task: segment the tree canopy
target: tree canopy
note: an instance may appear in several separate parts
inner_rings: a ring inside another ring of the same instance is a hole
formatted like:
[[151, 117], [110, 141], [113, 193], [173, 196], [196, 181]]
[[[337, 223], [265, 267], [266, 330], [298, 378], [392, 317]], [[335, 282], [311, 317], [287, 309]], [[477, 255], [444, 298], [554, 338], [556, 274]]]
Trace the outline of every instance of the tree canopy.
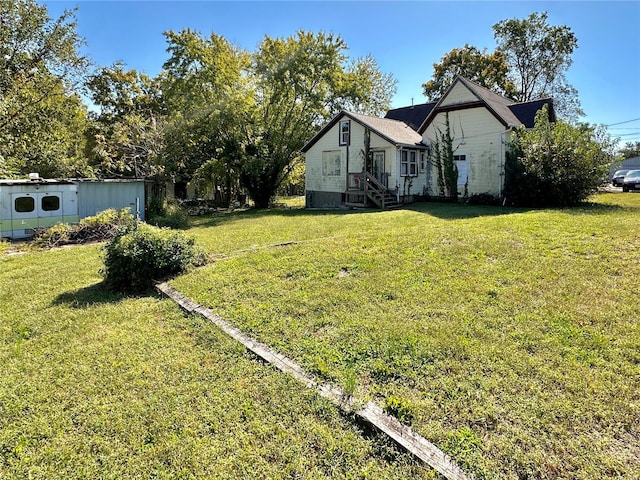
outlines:
[[83, 40], [77, 35], [74, 11], [65, 11], [58, 19], [51, 19], [45, 6], [38, 5], [34, 0], [0, 1], [0, 172], [5, 176], [26, 174], [33, 170], [49, 176], [77, 175], [87, 173], [82, 133], [86, 127], [86, 108], [79, 98], [78, 93], [89, 63], [87, 58], [79, 53]]
[[505, 55], [509, 67], [508, 78], [514, 82], [517, 88], [515, 99], [522, 102], [553, 96], [557, 105], [556, 112], [566, 118], [577, 120], [577, 116], [582, 114], [576, 89], [567, 82], [565, 74], [572, 63], [572, 55], [578, 44], [577, 37], [567, 25], [553, 26], [548, 24], [548, 13], [531, 13], [526, 19], [510, 19], [499, 22], [493, 26], [494, 34], [498, 46], [497, 50]]
[[553, 98], [556, 112], [559, 117], [575, 122], [584, 113], [581, 108], [577, 90], [566, 80], [566, 73], [572, 63], [572, 55], [577, 46], [577, 37], [567, 25], [553, 26], [548, 24], [548, 16], [546, 12], [534, 13], [523, 19], [509, 19], [498, 22], [493, 27], [497, 48], [492, 54], [468, 44], [461, 48], [455, 48], [443, 56], [440, 62], [433, 65], [434, 71], [432, 78], [423, 84], [424, 95], [430, 100], [436, 100], [442, 96], [457, 75], [461, 75], [487, 88], [519, 102], [525, 102], [542, 98]]
[[475, 47], [466, 44], [461, 48], [454, 48], [442, 58], [440, 63], [434, 64], [434, 73], [432, 79], [422, 85], [425, 96], [431, 101], [435, 101], [442, 97], [455, 78], [460, 75], [486, 88], [510, 98], [517, 96], [514, 83], [507, 78], [508, 67], [505, 56], [500, 50], [488, 55], [485, 49], [481, 51]]

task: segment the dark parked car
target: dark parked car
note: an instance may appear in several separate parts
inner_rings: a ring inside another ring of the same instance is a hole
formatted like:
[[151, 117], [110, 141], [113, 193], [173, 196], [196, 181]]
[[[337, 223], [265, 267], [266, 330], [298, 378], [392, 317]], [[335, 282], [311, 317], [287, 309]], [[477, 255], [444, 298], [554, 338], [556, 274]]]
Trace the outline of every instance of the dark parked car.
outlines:
[[625, 176], [630, 170], [628, 169], [620, 169], [622, 170], [617, 170], [614, 174], [611, 182], [613, 186], [619, 187], [623, 185], [623, 183]]
[[631, 191], [636, 190], [640, 191], [640, 170], [629, 170], [625, 175], [624, 180], [622, 186], [623, 192], [627, 192]]

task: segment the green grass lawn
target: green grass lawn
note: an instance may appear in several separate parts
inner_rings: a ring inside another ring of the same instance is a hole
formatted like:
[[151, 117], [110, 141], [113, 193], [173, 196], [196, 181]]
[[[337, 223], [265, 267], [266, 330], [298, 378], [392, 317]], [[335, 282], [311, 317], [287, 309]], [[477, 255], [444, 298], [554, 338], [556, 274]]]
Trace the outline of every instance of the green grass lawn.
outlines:
[[217, 258], [216, 263], [173, 281], [175, 287], [278, 350], [297, 359], [312, 373], [342, 386], [355, 382], [358, 396], [375, 399], [459, 461], [469, 471], [481, 478], [635, 478], [640, 476], [640, 333], [637, 298], [640, 286], [640, 195], [605, 194], [595, 197], [591, 205], [565, 210], [528, 210], [422, 203], [401, 211], [311, 212], [284, 209], [197, 219], [191, 233]]
[[[478, 478], [640, 478], [640, 331], [637, 301], [640, 287], [640, 194], [608, 194], [595, 197], [591, 205], [566, 210], [528, 210], [421, 203], [398, 211], [319, 212], [290, 208], [241, 212], [194, 219], [190, 232], [216, 258], [212, 264], [172, 281], [172, 285], [256, 337], [300, 362], [309, 372], [343, 387], [355, 386], [356, 396], [374, 399], [448, 453]], [[426, 478], [432, 474], [341, 415], [326, 402], [255, 359], [202, 320], [184, 317], [170, 301], [154, 297], [129, 298], [106, 293], [99, 283], [99, 246], [0, 257], [0, 478]]]
[[431, 472], [396, 450], [386, 439], [363, 430], [330, 405], [286, 376], [261, 363], [205, 321], [185, 317], [171, 301], [154, 297], [131, 298], [105, 292], [98, 273], [101, 264], [98, 245], [0, 257], [0, 479], [173, 478], [252, 479], [309, 478], [383, 478], [396, 479], [429, 476]]

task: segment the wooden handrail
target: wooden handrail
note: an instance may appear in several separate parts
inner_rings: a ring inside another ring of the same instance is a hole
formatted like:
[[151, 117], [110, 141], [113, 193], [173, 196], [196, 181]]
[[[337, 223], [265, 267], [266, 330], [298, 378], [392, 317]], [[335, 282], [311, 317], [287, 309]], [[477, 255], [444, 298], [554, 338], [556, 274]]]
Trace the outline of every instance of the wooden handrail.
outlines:
[[369, 172], [365, 173], [365, 191], [369, 186], [373, 187], [372, 190], [374, 190], [379, 193], [383, 193], [386, 192], [387, 188], [372, 175]]

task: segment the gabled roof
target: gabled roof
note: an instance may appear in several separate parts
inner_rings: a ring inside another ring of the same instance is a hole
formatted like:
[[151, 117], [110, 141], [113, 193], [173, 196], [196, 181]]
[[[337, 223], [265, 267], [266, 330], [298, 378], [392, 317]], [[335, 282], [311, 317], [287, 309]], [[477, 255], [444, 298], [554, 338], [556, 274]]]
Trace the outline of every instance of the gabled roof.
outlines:
[[398, 108], [389, 110], [385, 116], [385, 118], [401, 121], [407, 124], [413, 129], [417, 131], [431, 111], [436, 105], [437, 102], [430, 102], [432, 103], [427, 103]]
[[301, 151], [305, 153], [341, 119], [345, 117], [350, 119], [369, 129], [390, 143], [396, 146], [424, 146], [421, 135], [405, 123], [397, 120], [376, 117], [344, 111], [341, 111], [326, 125], [306, 144], [302, 147]]
[[[533, 120], [537, 111], [545, 104], [550, 105], [550, 119], [555, 121], [555, 115], [553, 111], [553, 104], [551, 99], [538, 100], [530, 102], [518, 103], [477, 84], [461, 76], [458, 76], [419, 127], [418, 132], [422, 134], [427, 128], [435, 116], [442, 111], [456, 110], [476, 106], [484, 106], [505, 127], [524, 125], [527, 129], [533, 127]], [[461, 83], [476, 97], [477, 101], [471, 102], [465, 102], [453, 105], [443, 105], [445, 99], [457, 83]]]

